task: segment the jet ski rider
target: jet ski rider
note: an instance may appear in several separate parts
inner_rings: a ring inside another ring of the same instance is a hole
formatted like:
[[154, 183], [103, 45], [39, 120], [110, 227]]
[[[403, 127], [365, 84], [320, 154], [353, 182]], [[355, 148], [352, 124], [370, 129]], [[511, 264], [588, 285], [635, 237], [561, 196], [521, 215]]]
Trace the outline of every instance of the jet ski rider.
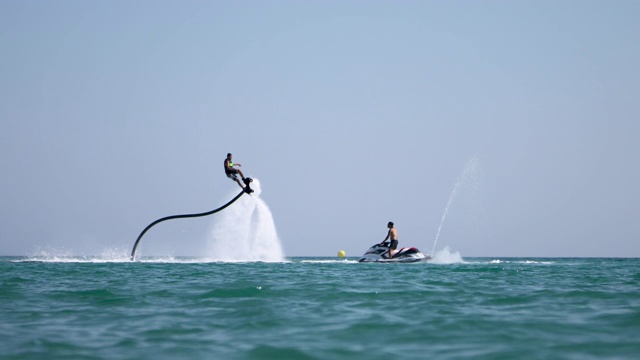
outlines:
[[225, 175], [226, 173], [227, 177], [237, 182], [240, 187], [244, 189], [245, 188], [242, 184], [238, 178], [237, 174], [239, 174], [244, 181], [245, 177], [244, 176], [240, 169], [235, 169], [234, 166], [236, 165], [240, 167], [242, 165], [238, 163], [234, 164], [232, 160], [232, 154], [228, 153], [226, 158], [224, 161]]
[[389, 230], [386, 237], [380, 245], [383, 246], [386, 241], [390, 239], [389, 250], [381, 255], [383, 258], [385, 254], [388, 254], [387, 258], [391, 259], [395, 253], [396, 248], [397, 250], [398, 242], [398, 234], [393, 222], [389, 222], [387, 226]]

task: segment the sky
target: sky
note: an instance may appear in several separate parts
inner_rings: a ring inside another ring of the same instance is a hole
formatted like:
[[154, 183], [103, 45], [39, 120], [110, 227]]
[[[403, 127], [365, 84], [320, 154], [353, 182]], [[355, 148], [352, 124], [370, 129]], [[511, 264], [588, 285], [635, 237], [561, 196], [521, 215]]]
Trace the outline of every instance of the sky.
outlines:
[[[285, 256], [334, 256], [340, 249], [355, 257], [386, 236], [387, 221], [395, 222], [401, 244], [430, 252], [440, 227], [436, 250], [447, 247], [465, 257], [640, 257], [640, 163], [636, 158], [640, 153], [640, 42], [639, 1], [81, 1], [2, 0], [0, 6], [0, 255], [26, 255], [46, 251], [77, 255], [129, 252], [139, 233], [149, 222], [164, 216], [208, 211], [226, 202], [239, 187], [223, 175], [223, 160], [229, 151], [246, 175], [260, 179], [263, 200], [269, 205]], [[199, 246], [211, 233], [211, 217], [165, 222], [145, 235], [145, 254], [199, 256]]]

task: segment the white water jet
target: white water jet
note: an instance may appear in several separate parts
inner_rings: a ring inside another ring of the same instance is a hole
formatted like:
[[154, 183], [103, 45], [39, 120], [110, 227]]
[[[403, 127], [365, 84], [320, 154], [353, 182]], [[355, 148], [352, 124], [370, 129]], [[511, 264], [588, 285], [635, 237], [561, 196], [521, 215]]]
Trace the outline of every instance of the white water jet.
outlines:
[[458, 177], [451, 193], [440, 222], [434, 242], [431, 254], [434, 254], [436, 245], [444, 223], [446, 217], [450, 207], [456, 196], [459, 187], [464, 184], [471, 175], [475, 174], [478, 166], [478, 158], [479, 157], [475, 156], [470, 159], [467, 162], [461, 173]]
[[[259, 180], [255, 178], [251, 186], [255, 192], [250, 195], [244, 195], [231, 205], [216, 216], [213, 223], [206, 256], [211, 260], [235, 262], [250, 261], [279, 262], [284, 261], [284, 255], [280, 241], [278, 237], [272, 215], [266, 203], [260, 198], [261, 188]], [[236, 194], [235, 190], [226, 197], [232, 197]]]

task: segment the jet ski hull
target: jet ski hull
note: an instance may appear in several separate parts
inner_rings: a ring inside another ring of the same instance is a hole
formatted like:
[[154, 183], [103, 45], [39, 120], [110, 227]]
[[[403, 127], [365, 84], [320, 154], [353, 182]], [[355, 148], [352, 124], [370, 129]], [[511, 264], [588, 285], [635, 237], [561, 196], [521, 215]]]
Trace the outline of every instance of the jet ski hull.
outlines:
[[381, 245], [378, 243], [369, 248], [359, 260], [359, 262], [372, 262], [395, 263], [410, 263], [428, 260], [430, 256], [424, 254], [414, 247], [408, 248], [402, 248], [390, 259], [382, 255], [388, 251], [388, 243]]

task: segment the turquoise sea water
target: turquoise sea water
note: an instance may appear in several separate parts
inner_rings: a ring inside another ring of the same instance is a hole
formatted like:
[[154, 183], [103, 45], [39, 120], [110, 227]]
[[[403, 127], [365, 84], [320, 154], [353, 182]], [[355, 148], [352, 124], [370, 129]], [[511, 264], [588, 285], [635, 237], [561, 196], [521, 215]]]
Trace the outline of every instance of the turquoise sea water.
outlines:
[[601, 359], [605, 358], [636, 359], [640, 353], [640, 259], [576, 258], [466, 258], [461, 262], [446, 264], [360, 264], [353, 259], [317, 258], [291, 258], [279, 263], [233, 263], [203, 262], [196, 259], [143, 259], [137, 262], [104, 260], [97, 258], [67, 258], [45, 259], [0, 257], [0, 359], [412, 359], [514, 359]]

